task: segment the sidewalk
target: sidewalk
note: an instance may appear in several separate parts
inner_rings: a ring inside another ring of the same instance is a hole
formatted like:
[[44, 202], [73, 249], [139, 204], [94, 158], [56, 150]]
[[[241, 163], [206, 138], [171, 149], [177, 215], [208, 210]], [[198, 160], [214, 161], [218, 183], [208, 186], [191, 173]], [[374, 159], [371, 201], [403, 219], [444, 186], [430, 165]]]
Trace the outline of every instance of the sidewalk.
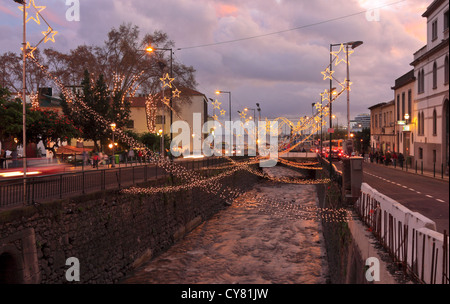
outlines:
[[392, 164], [388, 166], [387, 166], [383, 164], [378, 164], [375, 162], [371, 163], [370, 160], [365, 159], [364, 161], [371, 164], [390, 169], [395, 170], [404, 171], [402, 172], [413, 174], [427, 177], [445, 181], [449, 182], [449, 176], [445, 174], [445, 167], [444, 169], [444, 173], [442, 176], [441, 169], [442, 168], [436, 168], [436, 172], [434, 173], [430, 171], [423, 170], [423, 175], [420, 167], [417, 168], [417, 174], [415, 166], [411, 167], [408, 167], [404, 166], [403, 168], [397, 165], [395, 168]]

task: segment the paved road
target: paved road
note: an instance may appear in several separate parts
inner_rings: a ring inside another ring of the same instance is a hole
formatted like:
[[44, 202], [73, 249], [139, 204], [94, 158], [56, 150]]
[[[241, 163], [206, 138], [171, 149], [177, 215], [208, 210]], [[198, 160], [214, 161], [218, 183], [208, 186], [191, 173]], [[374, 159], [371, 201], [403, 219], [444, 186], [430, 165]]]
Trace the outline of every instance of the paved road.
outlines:
[[[380, 192], [392, 198], [411, 210], [420, 213], [434, 221], [438, 232], [449, 231], [449, 182], [438, 179], [405, 172], [381, 165], [374, 164], [365, 162], [363, 166], [364, 168], [364, 174], [363, 181]], [[342, 167], [340, 163], [335, 163], [340, 171]]]

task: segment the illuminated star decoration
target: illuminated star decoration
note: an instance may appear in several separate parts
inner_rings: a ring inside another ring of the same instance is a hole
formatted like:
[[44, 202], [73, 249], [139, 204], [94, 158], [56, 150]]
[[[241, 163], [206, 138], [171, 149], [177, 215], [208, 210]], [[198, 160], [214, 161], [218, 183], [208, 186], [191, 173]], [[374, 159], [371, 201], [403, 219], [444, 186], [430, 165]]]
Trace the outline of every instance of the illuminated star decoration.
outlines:
[[322, 94], [321, 92], [320, 95], [323, 101], [328, 101], [330, 100], [328, 91], [326, 88], [325, 90]]
[[173, 91], [172, 92], [174, 98], [179, 98], [180, 97], [181, 91], [180, 91], [177, 89], [176, 89]]
[[48, 43], [46, 42], [51, 41], [55, 43], [55, 39], [54, 37], [58, 32], [59, 31], [55, 31], [50, 27], [49, 26], [47, 31], [43, 31], [42, 33], [45, 37], [44, 43]]
[[218, 120], [218, 116], [216, 114], [215, 116], [214, 114], [213, 119], [217, 121]]
[[222, 109], [220, 112], [221, 116], [225, 116], [226, 112], [226, 111]]
[[245, 119], [246, 117], [246, 113], [245, 112], [241, 112], [240, 114], [240, 118]]
[[[32, 4], [33, 7], [36, 11], [36, 16], [32, 16], [28, 18], [28, 13], [27, 11], [25, 15], [26, 21], [26, 23], [33, 19], [36, 23], [40, 25], [40, 21], [39, 16], [40, 12], [44, 10], [47, 7], [43, 6], [36, 6], [34, 0], [30, 0], [29, 4], [26, 7], [26, 9], [30, 9]], [[23, 6], [19, 6], [18, 8], [23, 12]]]
[[354, 83], [348, 81], [346, 77], [345, 80], [341, 83], [337, 83], [342, 87], [342, 91], [346, 90], [347, 88], [347, 82], [348, 84], [348, 90], [351, 91], [351, 90], [350, 86]]
[[170, 78], [169, 74], [167, 73], [165, 77], [159, 79], [163, 82], [163, 88], [167, 87], [172, 88], [172, 83], [174, 80], [174, 78]]
[[344, 51], [345, 53], [345, 48], [343, 44], [341, 44], [340, 47], [339, 51], [335, 52], [331, 52], [332, 55], [336, 57], [336, 61], [335, 64], [336, 66], [340, 64], [341, 62], [345, 62], [345, 63], [347, 62], [346, 59], [345, 55], [344, 57], [340, 59], [339, 57], [340, 53]]
[[[32, 57], [33, 59], [34, 57], [33, 52], [38, 48], [34, 47], [31, 47], [30, 43], [28, 41], [26, 45], [26, 50], [31, 50], [26, 52], [28, 56]], [[23, 47], [22, 46], [21, 51], [23, 51]]]
[[220, 105], [223, 103], [220, 103], [217, 99], [213, 104], [214, 108], [212, 109], [219, 109], [220, 111]]
[[332, 79], [332, 75], [336, 72], [334, 71], [330, 71], [330, 70], [329, 66], [324, 72], [320, 72], [322, 73], [324, 77], [323, 80], [330, 79]]

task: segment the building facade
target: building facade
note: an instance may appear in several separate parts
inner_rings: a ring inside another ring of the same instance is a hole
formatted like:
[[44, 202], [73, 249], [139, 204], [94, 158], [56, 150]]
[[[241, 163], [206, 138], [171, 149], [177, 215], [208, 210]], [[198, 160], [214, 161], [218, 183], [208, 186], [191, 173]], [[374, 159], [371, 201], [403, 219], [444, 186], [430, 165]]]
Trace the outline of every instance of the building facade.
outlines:
[[380, 103], [369, 108], [370, 112], [371, 122], [371, 148], [372, 152], [381, 152], [385, 153], [388, 151], [393, 152], [395, 148], [395, 119], [394, 115], [395, 109], [394, 100], [388, 102]]
[[351, 122], [351, 132], [361, 132], [365, 129], [367, 129], [371, 127], [371, 118], [370, 114], [358, 114]]
[[415, 158], [425, 170], [431, 170], [435, 167], [439, 168], [443, 165], [448, 175], [449, 153], [449, 2], [445, 0], [434, 0], [421, 17], [427, 18], [427, 44], [414, 54], [414, 60], [411, 64], [414, 68], [414, 73], [416, 80], [414, 89], [416, 94], [415, 111], [414, 116], [417, 120], [417, 134], [414, 139], [414, 150]]
[[[172, 118], [173, 122], [178, 121], [185, 121], [189, 125], [191, 142], [190, 145], [190, 151], [193, 152], [193, 141], [198, 140], [202, 143], [204, 137], [203, 134], [194, 134], [194, 123], [198, 123], [201, 128], [207, 120], [208, 116], [208, 100], [205, 95], [197, 91], [187, 88], [180, 88], [180, 96], [173, 98], [172, 102], [174, 110], [172, 114]], [[132, 98], [128, 98], [131, 104], [131, 113], [130, 118], [132, 122], [128, 128], [139, 134], [149, 132], [147, 117], [146, 102], [146, 97], [136, 97]], [[155, 125], [156, 131], [157, 133], [160, 129], [165, 135], [170, 135], [171, 129], [170, 108], [160, 102], [157, 102], [157, 109]], [[194, 113], [198, 113], [200, 117], [200, 121], [194, 121]], [[155, 98], [158, 100], [162, 99], [163, 94], [157, 94]], [[174, 138], [179, 134], [177, 130], [174, 130], [173, 137]], [[168, 90], [163, 96], [169, 96], [170, 92]], [[184, 151], [188, 147], [185, 146], [180, 148]], [[174, 103], [180, 103], [177, 105]]]
[[415, 81], [414, 70], [410, 70], [409, 72], [396, 79], [394, 87], [391, 88], [394, 90], [395, 106], [395, 136], [396, 134], [394, 152], [402, 153], [406, 158], [409, 157], [414, 161], [414, 140], [417, 135], [417, 119], [416, 112], [417, 114], [415, 98]]

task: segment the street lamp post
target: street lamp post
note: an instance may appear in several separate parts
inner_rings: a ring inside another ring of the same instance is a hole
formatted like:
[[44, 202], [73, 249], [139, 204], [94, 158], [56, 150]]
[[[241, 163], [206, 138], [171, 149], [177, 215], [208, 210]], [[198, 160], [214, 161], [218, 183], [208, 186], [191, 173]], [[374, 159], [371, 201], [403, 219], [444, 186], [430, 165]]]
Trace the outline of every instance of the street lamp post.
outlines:
[[350, 136], [350, 87], [349, 89], [350, 83], [350, 78], [349, 59], [349, 46], [351, 46], [353, 50], [364, 43], [361, 41], [354, 41], [352, 42], [348, 42], [344, 45], [346, 45], [346, 49], [347, 73], [347, 130], [349, 138]]
[[160, 152], [161, 158], [164, 158], [164, 138], [163, 129], [160, 129], [158, 133], [159, 133], [160, 137]]
[[[170, 51], [170, 78], [173, 78], [173, 49], [171, 48], [154, 48], [150, 46], [148, 47], [147, 47], [145, 51], [149, 53], [156, 51]], [[170, 91], [170, 103], [169, 101], [170, 107], [170, 128], [171, 128], [173, 121], [173, 109], [172, 111], [173, 105], [173, 93], [171, 89]], [[170, 138], [171, 142], [173, 139], [173, 135], [171, 131], [170, 133]]]
[[231, 141], [233, 137], [232, 134], [232, 122], [231, 113], [232, 109], [231, 102], [231, 92], [229, 91], [222, 91], [218, 90], [217, 92], [216, 90], [216, 95], [224, 94], [228, 94], [229, 96], [229, 114], [230, 130], [230, 135]]
[[[347, 133], [347, 137], [349, 140], [350, 136], [350, 88], [349, 90], [350, 83], [350, 79], [349, 58], [349, 47], [350, 45], [353, 50], [364, 43], [361, 41], [350, 41], [352, 42], [348, 42], [341, 44], [330, 44], [330, 71], [332, 68], [332, 51], [334, 46], [339, 46], [343, 45], [346, 46], [346, 52], [347, 78], [346, 82], [347, 92]], [[332, 77], [330, 77], [330, 90], [332, 86]]]
[[115, 123], [111, 123], [110, 126], [112, 130], [112, 162], [111, 168], [115, 168], [115, 133], [116, 125]]
[[14, 0], [14, 2], [18, 3], [23, 5], [23, 29], [22, 54], [23, 58], [22, 79], [22, 104], [23, 102], [22, 108], [23, 114], [22, 112], [23, 120], [23, 151], [22, 155], [23, 163], [23, 196], [24, 200], [23, 202], [25, 206], [27, 202], [26, 180], [27, 172], [27, 164], [26, 141], [26, 54], [27, 50], [26, 45], [26, 15], [27, 17], [26, 8], [26, 2], [23, 0]]

